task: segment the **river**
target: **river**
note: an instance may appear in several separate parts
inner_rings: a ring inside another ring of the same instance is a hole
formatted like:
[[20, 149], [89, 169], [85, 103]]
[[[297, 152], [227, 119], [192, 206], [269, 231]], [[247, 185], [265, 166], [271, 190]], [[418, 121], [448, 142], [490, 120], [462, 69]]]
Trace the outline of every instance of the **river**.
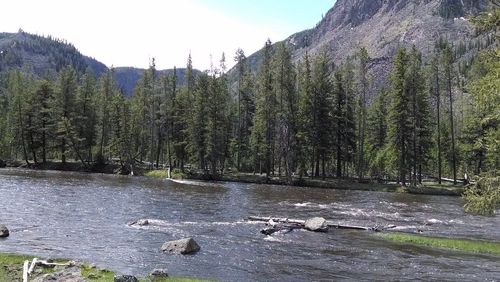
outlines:
[[[60, 257], [84, 260], [121, 273], [143, 276], [155, 268], [166, 268], [172, 275], [215, 279], [225, 281], [250, 281], [435, 280], [492, 281], [500, 278], [500, 259], [494, 256], [433, 249], [391, 243], [378, 237], [373, 232], [350, 230], [332, 230], [328, 233], [316, 233], [298, 230], [291, 233], [268, 236], [260, 234], [263, 224], [244, 220], [248, 215], [273, 216], [303, 219], [318, 216], [342, 223], [366, 226], [393, 224], [408, 230], [422, 229], [426, 234], [500, 240], [500, 219], [467, 215], [463, 212], [461, 199], [456, 197], [415, 195], [382, 192], [348, 191], [235, 183], [204, 183], [192, 182], [178, 183], [167, 180], [108, 175], [10, 169], [0, 169], [0, 222], [11, 228], [11, 237], [0, 240], [0, 251], [33, 254], [43, 257]], [[159, 249], [163, 242], [191, 236], [201, 245], [201, 251], [194, 255], [181, 256], [164, 254]], [[165, 226], [157, 229], [138, 229], [129, 227], [127, 223], [142, 218], [163, 220]]]

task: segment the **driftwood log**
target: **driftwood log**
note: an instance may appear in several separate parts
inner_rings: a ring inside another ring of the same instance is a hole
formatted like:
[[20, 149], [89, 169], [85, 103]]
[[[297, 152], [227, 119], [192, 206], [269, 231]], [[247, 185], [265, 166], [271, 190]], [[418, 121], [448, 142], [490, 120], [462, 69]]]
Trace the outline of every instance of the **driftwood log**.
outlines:
[[[270, 224], [271, 228], [262, 229], [261, 233], [268, 235], [283, 230], [291, 230], [295, 229], [304, 228], [306, 220], [284, 218], [272, 217], [249, 216], [247, 220], [256, 221], [261, 221], [269, 223], [278, 223], [276, 224]], [[351, 229], [358, 230], [373, 231], [377, 232], [389, 229], [395, 228], [397, 226], [393, 225], [379, 226], [369, 227], [343, 224], [327, 221], [327, 225], [329, 228], [344, 229]], [[276, 227], [274, 232], [271, 232], [274, 225]]]
[[75, 261], [70, 261], [66, 263], [59, 263], [49, 262], [45, 260], [40, 260], [37, 258], [33, 258], [31, 265], [29, 261], [30, 260], [25, 260], [23, 266], [23, 272], [22, 281], [24, 282], [28, 282], [28, 277], [31, 276], [36, 266], [48, 267], [51, 268], [57, 266], [71, 266], [75, 265]]

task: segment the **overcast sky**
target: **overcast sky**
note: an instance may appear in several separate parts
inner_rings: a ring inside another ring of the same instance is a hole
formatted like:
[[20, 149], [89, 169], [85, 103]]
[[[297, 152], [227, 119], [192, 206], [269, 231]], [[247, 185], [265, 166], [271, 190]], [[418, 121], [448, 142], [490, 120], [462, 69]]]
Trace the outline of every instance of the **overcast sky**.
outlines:
[[219, 62], [222, 52], [226, 52], [226, 59], [231, 67], [235, 50], [240, 46], [248, 56], [262, 47], [266, 39], [270, 38], [273, 42], [281, 40], [296, 32], [313, 27], [334, 4], [335, 0], [150, 0], [133, 1], [128, 0], [7, 0], [1, 2], [0, 32], [17, 32], [19, 28], [27, 32], [48, 35], [66, 40], [74, 45], [85, 55], [93, 57], [109, 66], [124, 66], [147, 67], [151, 57], [155, 57], [159, 69], [185, 66], [188, 53], [192, 53], [194, 67], [203, 70], [209, 68], [211, 54], [215, 63]]

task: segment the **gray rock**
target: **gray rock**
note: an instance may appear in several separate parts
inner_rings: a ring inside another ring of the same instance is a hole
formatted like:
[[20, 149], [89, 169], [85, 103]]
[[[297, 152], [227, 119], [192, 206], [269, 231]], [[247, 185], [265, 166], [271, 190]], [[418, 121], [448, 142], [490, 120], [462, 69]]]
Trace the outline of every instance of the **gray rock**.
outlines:
[[9, 232], [8, 228], [4, 225], [0, 225], [0, 238], [4, 238], [9, 236]]
[[66, 269], [58, 272], [43, 275], [43, 276], [35, 278], [35, 279], [29, 281], [38, 282], [51, 282], [55, 281], [62, 282], [87, 282], [87, 280], [82, 277], [81, 274], [81, 269], [78, 267], [70, 267]]
[[163, 278], [168, 277], [168, 274], [166, 269], [154, 269], [150, 274], [150, 276], [154, 277]]
[[321, 217], [313, 217], [315, 218], [310, 218], [305, 221], [305, 229], [312, 231], [319, 232], [325, 232], [328, 230], [328, 226], [325, 219]]
[[114, 282], [139, 282], [139, 281], [135, 276], [129, 275], [119, 275], [114, 277]]
[[162, 245], [161, 250], [164, 252], [172, 253], [177, 254], [189, 254], [194, 253], [200, 250], [200, 246], [196, 243], [194, 239], [190, 238], [187, 238], [183, 239], [172, 241], [167, 242]]

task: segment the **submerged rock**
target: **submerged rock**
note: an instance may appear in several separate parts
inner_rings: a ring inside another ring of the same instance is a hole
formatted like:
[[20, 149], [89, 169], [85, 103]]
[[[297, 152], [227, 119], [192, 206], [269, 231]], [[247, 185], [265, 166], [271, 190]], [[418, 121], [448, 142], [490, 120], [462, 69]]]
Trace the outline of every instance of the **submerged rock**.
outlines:
[[304, 224], [305, 228], [305, 229], [316, 232], [325, 232], [328, 230], [328, 226], [326, 221], [324, 218], [320, 217], [313, 217], [315, 218], [310, 218], [306, 220]]
[[168, 277], [168, 274], [166, 269], [154, 269], [150, 274], [151, 277], [158, 278], [164, 278]]
[[172, 253], [177, 254], [189, 254], [194, 253], [200, 250], [200, 247], [193, 238], [186, 238], [184, 239], [176, 240], [167, 242], [162, 245], [161, 250], [164, 252]]
[[142, 226], [149, 225], [149, 221], [146, 219], [141, 219], [137, 221], [136, 224], [140, 226]]
[[4, 238], [9, 236], [9, 232], [8, 228], [4, 225], [0, 225], [0, 238]]
[[118, 275], [114, 277], [114, 282], [139, 282], [139, 281], [135, 276], [129, 275]]

